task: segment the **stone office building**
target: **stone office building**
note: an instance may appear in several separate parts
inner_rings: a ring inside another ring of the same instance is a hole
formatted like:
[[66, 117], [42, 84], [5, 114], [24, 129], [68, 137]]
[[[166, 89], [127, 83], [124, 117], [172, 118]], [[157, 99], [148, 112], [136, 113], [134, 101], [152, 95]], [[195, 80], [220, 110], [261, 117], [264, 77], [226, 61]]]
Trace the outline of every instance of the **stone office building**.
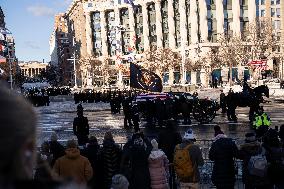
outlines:
[[[79, 55], [92, 56], [101, 59], [110, 58], [114, 64], [127, 63], [129, 59], [135, 57], [136, 61], [143, 61], [143, 53], [152, 46], [164, 48], [169, 48], [174, 51], [184, 53], [195, 61], [212, 46], [217, 45], [217, 34], [228, 33], [237, 35], [243, 33], [248, 29], [248, 25], [254, 22], [259, 15], [261, 2], [253, 0], [148, 0], [134, 0], [135, 8], [128, 4], [123, 3], [123, 0], [95, 0], [91, 1], [75, 0], [66, 13], [69, 20], [70, 30], [74, 34], [76, 41], [80, 42]], [[182, 72], [179, 70], [169, 70], [169, 73], [164, 73], [164, 82], [170, 85], [174, 83], [185, 82], [194, 84], [201, 83], [206, 85], [208, 73], [202, 69], [198, 71], [190, 71]], [[202, 49], [199, 55], [196, 49]], [[81, 18], [79, 23], [76, 18]], [[82, 25], [86, 29], [82, 31]]]

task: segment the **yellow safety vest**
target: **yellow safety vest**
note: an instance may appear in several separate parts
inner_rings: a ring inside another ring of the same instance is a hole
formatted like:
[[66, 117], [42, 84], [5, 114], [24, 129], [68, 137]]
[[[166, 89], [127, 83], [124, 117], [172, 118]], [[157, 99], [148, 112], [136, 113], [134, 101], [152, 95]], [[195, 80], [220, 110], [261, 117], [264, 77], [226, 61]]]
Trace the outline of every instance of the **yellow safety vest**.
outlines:
[[266, 113], [264, 113], [261, 115], [256, 114], [253, 124], [253, 126], [256, 130], [257, 129], [261, 126], [268, 126], [268, 128], [271, 124], [271, 123], [270, 119]]

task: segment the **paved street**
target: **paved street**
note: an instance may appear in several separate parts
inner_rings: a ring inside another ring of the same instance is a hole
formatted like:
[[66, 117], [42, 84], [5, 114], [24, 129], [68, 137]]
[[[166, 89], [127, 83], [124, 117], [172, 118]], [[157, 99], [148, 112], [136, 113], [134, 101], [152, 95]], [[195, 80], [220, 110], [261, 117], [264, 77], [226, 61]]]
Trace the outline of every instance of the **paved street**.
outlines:
[[[44, 107], [37, 107], [36, 109], [39, 115], [38, 144], [42, 143], [44, 140], [48, 140], [51, 132], [56, 131], [58, 134], [61, 141], [65, 141], [73, 137], [72, 125], [73, 119], [76, 115], [76, 105], [71, 101], [67, 101], [63, 102], [51, 102], [50, 106]], [[91, 104], [83, 104], [85, 111], [85, 116], [88, 116], [90, 127], [90, 133], [96, 135], [101, 142], [105, 131], [113, 131], [116, 142], [125, 142], [127, 135], [131, 135], [131, 131], [123, 130], [123, 113], [114, 115], [110, 113], [110, 109], [109, 104], [101, 103], [95, 103]], [[199, 139], [211, 139], [214, 134], [213, 126], [219, 125], [228, 136], [235, 138], [243, 138], [245, 133], [249, 131], [250, 129], [248, 125], [248, 108], [237, 108], [238, 123], [229, 123], [225, 115], [221, 114], [220, 110], [212, 123], [199, 125], [193, 118], [192, 125], [179, 125], [179, 130], [181, 133], [188, 128], [192, 128]], [[284, 124], [284, 119], [283, 115], [284, 109], [284, 103], [277, 102], [273, 100], [271, 103], [266, 103], [264, 107], [265, 111], [271, 116], [272, 123], [272, 127]], [[159, 132], [159, 129], [150, 129], [144, 128], [145, 122], [141, 121], [142, 128], [147, 136], [153, 136]]]

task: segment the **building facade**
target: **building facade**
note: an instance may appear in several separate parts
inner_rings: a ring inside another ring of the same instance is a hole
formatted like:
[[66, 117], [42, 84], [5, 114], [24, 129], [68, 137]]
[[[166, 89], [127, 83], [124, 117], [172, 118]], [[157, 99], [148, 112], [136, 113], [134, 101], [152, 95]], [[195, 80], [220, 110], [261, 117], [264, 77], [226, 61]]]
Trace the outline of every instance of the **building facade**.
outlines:
[[[4, 69], [4, 79], [5, 77], [8, 81], [9, 76], [14, 75], [17, 69], [17, 60], [15, 52], [15, 41], [13, 36], [11, 32], [6, 28], [5, 17], [4, 13], [1, 7], [0, 8], [0, 56], [4, 57], [6, 59], [5, 63], [1, 64], [0, 67], [3, 71]], [[11, 75], [10, 73], [11, 71]]]
[[22, 74], [26, 77], [30, 78], [34, 78], [40, 75], [41, 73], [46, 71], [47, 67], [50, 64], [37, 61], [31, 61], [27, 62], [20, 62], [19, 65], [20, 70]]
[[54, 30], [51, 35], [49, 45], [50, 43], [50, 48], [51, 64], [57, 66], [61, 77], [59, 82], [63, 85], [67, 85], [71, 82], [73, 75], [73, 65], [69, 59], [71, 58], [71, 42], [69, 38], [67, 21], [65, 18], [65, 13], [61, 13], [56, 15], [55, 16]]
[[[266, 13], [269, 12], [269, 16], [273, 17], [272, 21], [274, 29], [280, 29], [282, 21], [278, 15], [279, 11], [277, 7], [281, 6], [278, 0], [265, 0], [260, 1], [250, 0], [242, 0], [238, 1], [232, 0], [134, 0], [135, 8], [121, 0], [120, 1], [108, 0], [94, 0], [92, 1], [74, 0], [66, 14], [69, 18], [69, 27], [70, 31], [76, 34], [75, 38], [81, 45], [79, 56], [84, 56], [95, 57], [101, 60], [110, 59], [109, 63], [117, 67], [121, 64], [127, 64], [130, 59], [139, 62], [143, 62], [144, 54], [149, 49], [154, 46], [158, 48], [169, 48], [183, 56], [190, 57], [193, 61], [197, 61], [209, 51], [212, 46], [218, 46], [217, 40], [220, 34], [245, 35], [248, 29], [249, 25], [254, 23], [262, 15], [267, 17]], [[174, 83], [200, 83], [207, 85], [209, 76], [205, 69], [184, 71], [178, 70], [170, 69], [164, 75], [164, 82], [170, 85]], [[128, 77], [119, 70], [116, 75], [118, 81]], [[242, 71], [237, 73], [241, 79], [245, 68], [242, 68]], [[228, 78], [228, 73], [222, 71], [223, 78]], [[271, 59], [267, 65], [272, 69]]]
[[5, 16], [3, 11], [0, 5], [0, 27], [5, 28]]

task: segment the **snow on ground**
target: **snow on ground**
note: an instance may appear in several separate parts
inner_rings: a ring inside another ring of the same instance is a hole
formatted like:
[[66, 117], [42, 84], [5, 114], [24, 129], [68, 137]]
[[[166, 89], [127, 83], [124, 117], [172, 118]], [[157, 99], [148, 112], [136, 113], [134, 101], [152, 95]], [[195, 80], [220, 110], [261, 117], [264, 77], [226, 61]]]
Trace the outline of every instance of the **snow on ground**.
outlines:
[[[76, 112], [78, 104], [75, 104], [73, 100], [70, 101], [54, 102], [51, 101], [50, 105], [48, 106], [37, 107], [36, 110], [41, 113], [49, 113], [68, 112]], [[109, 103], [106, 103], [101, 102], [97, 103], [82, 103], [82, 105], [84, 109], [84, 111], [95, 111], [110, 110], [110, 106]]]

